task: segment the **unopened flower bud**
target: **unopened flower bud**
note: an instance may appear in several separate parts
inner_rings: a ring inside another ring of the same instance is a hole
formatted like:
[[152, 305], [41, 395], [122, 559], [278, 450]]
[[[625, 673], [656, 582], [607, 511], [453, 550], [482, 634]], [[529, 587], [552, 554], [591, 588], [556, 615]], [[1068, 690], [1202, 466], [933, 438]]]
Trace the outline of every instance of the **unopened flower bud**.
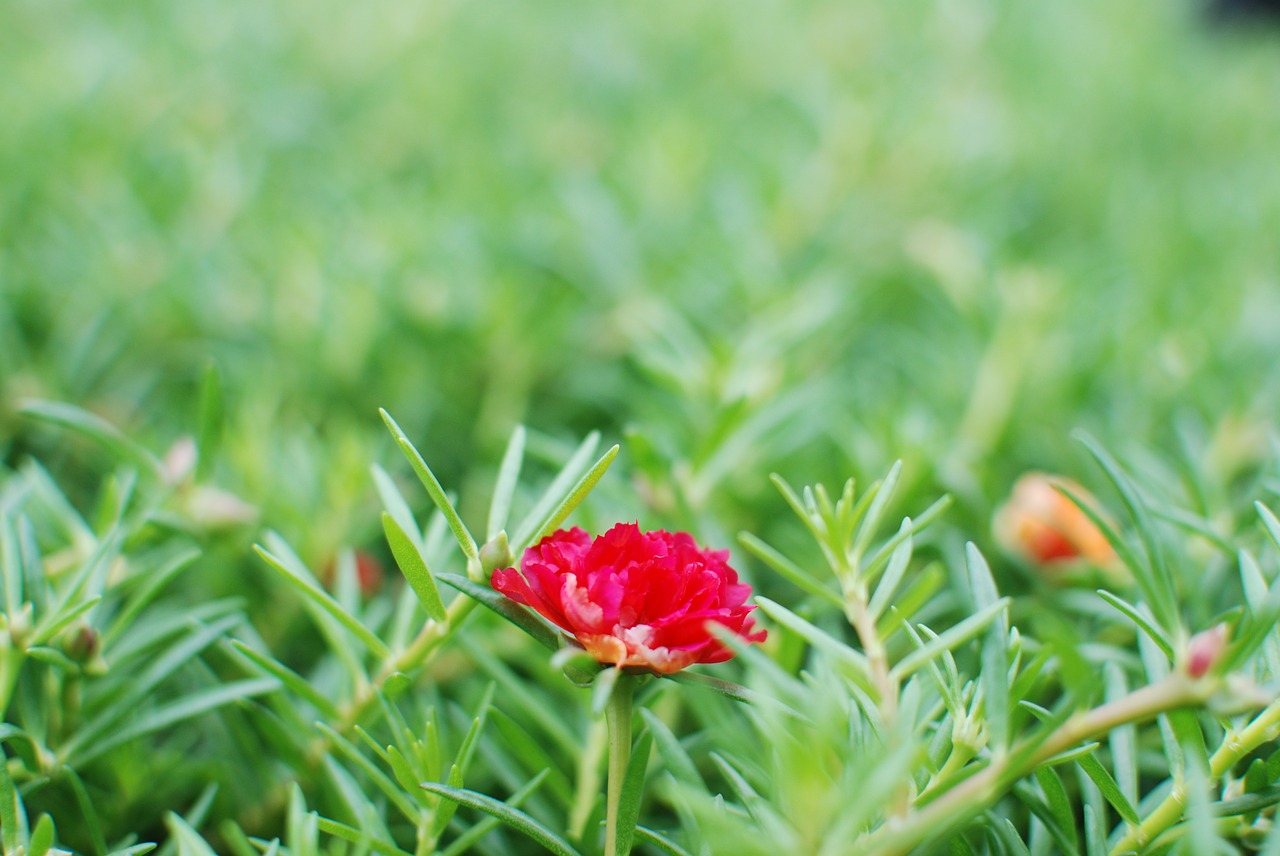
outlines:
[[1226, 647], [1229, 629], [1226, 623], [1220, 623], [1214, 627], [1196, 634], [1189, 640], [1186, 651], [1185, 669], [1191, 678], [1201, 678], [1216, 665]]
[[194, 471], [197, 462], [198, 454], [194, 438], [188, 435], [184, 435], [176, 440], [166, 452], [162, 461], [162, 470], [165, 481], [171, 485], [178, 485], [186, 481]]
[[81, 664], [86, 663], [99, 652], [101, 644], [101, 637], [98, 631], [87, 624], [80, 623], [68, 630], [63, 636], [62, 646], [65, 654], [74, 661]]
[[1046, 567], [1064, 563], [1083, 561], [1102, 566], [1110, 564], [1114, 558], [1114, 550], [1099, 528], [1080, 507], [1056, 488], [1062, 487], [1094, 509], [1098, 508], [1098, 502], [1085, 489], [1071, 479], [1037, 472], [1024, 474], [1016, 483], [1010, 497], [996, 512], [994, 523], [995, 537], [1005, 549], [1038, 566]]
[[505, 530], [501, 530], [493, 539], [481, 546], [479, 553], [481, 568], [487, 577], [495, 570], [508, 567], [513, 564], [514, 560]]

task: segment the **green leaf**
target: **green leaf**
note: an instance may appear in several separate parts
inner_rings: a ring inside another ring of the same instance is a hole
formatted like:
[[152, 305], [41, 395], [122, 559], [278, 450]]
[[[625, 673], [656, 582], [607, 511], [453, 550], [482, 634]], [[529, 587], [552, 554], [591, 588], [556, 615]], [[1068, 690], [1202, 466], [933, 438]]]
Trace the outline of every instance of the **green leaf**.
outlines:
[[17, 534], [9, 514], [0, 514], [0, 574], [3, 578], [3, 583], [0, 587], [0, 592], [4, 598], [3, 609], [11, 618], [23, 608], [23, 585], [26, 572]]
[[858, 525], [857, 535], [853, 545], [854, 556], [863, 556], [878, 527], [880, 518], [891, 500], [896, 489], [902, 471], [902, 460], [897, 460], [892, 466], [888, 474], [868, 492], [874, 491], [874, 498]]
[[184, 547], [168, 558], [158, 567], [148, 570], [144, 583], [128, 600], [121, 611], [113, 617], [110, 626], [103, 632], [102, 645], [104, 650], [111, 648], [116, 640], [129, 628], [134, 625], [134, 621], [172, 579], [201, 556], [201, 551], [196, 547]]
[[622, 671], [620, 668], [610, 667], [601, 670], [597, 675], [592, 685], [591, 698], [591, 709], [593, 716], [598, 717], [603, 715]]
[[304, 678], [269, 655], [258, 652], [240, 640], [233, 639], [230, 644], [256, 667], [279, 680], [285, 687], [317, 709], [326, 719], [335, 720], [339, 718], [337, 706], [329, 697], [319, 691]]
[[128, 725], [91, 744], [79, 754], [77, 761], [83, 765], [113, 748], [129, 741], [203, 714], [225, 705], [279, 689], [279, 683], [273, 679], [255, 679], [215, 685], [186, 695], [174, 702], [160, 706], [140, 716]]
[[408, 581], [428, 616], [441, 623], [447, 622], [448, 616], [432, 575], [416, 541], [405, 532], [391, 514], [384, 512], [382, 516], [383, 527], [387, 540], [397, 564]]
[[216, 362], [210, 360], [206, 367], [200, 393], [200, 398], [197, 443], [196, 447], [198, 451], [196, 477], [197, 481], [205, 481], [209, 475], [220, 448], [225, 426], [225, 399], [223, 382]]
[[550, 517], [557, 506], [579, 477], [579, 473], [585, 469], [599, 443], [600, 437], [599, 432], [592, 432], [584, 439], [541, 496], [533, 508], [517, 526], [515, 536], [510, 542], [513, 554], [517, 555], [537, 540], [534, 536], [542, 529], [542, 522]]
[[[985, 721], [991, 749], [998, 754], [1008, 745], [1010, 734], [1009, 707], [1009, 662], [1008, 639], [1009, 635], [1007, 615], [1004, 610], [999, 610], [986, 631], [984, 643], [980, 648], [981, 664], [979, 679], [985, 698]], [[971, 542], [966, 545], [966, 555], [970, 586], [973, 594], [975, 606], [979, 612], [991, 609], [999, 600], [998, 592], [987, 562], [975, 545]]]
[[653, 736], [647, 731], [640, 736], [633, 749], [624, 777], [622, 790], [619, 796], [617, 819], [616, 852], [620, 854], [630, 854], [640, 809], [644, 794], [646, 773], [653, 742]]
[[417, 823], [420, 817], [419, 808], [396, 783], [366, 757], [352, 742], [324, 723], [316, 723], [316, 727], [328, 738], [335, 750], [361, 771], [388, 799], [409, 822]]
[[[502, 821], [494, 817], [489, 817], [477, 823], [452, 842], [449, 846], [439, 853], [439, 856], [461, 856], [471, 852], [471, 848]], [[520, 806], [538, 787], [546, 777], [550, 771], [544, 767], [535, 775], [508, 800], [506, 804], [513, 808]]]
[[845, 604], [840, 595], [818, 581], [765, 542], [748, 532], [741, 532], [738, 537], [739, 542], [750, 552], [763, 561], [791, 583], [805, 591], [816, 596], [839, 609], [843, 610]]
[[348, 612], [331, 596], [311, 581], [299, 575], [283, 561], [260, 545], [254, 545], [255, 552], [275, 570], [300, 593], [316, 606], [331, 616], [365, 645], [372, 655], [381, 661], [391, 658], [391, 652], [379, 637]]
[[[1180, 626], [1175, 582], [1163, 555], [1163, 551], [1145, 502], [1136, 488], [1117, 462], [1087, 433], [1077, 432], [1075, 436], [1096, 460], [1116, 489], [1126, 509], [1134, 521], [1150, 562], [1149, 566], [1139, 561], [1131, 568], [1160, 626], [1170, 633]], [[1081, 500], [1063, 489], [1064, 493], [1092, 517], [1091, 510]]]
[[526, 429], [521, 425], [517, 425], [513, 430], [500, 465], [489, 510], [486, 539], [490, 541], [497, 537], [498, 533], [506, 528], [512, 502], [523, 463], [526, 440]]
[[171, 834], [177, 842], [179, 856], [217, 856], [216, 852], [209, 845], [185, 820], [175, 813], [169, 811], [164, 820]]
[[491, 797], [477, 792], [437, 783], [422, 783], [419, 787], [461, 805], [482, 811], [496, 818], [505, 824], [531, 838], [556, 856], [581, 856], [578, 852], [565, 841], [526, 813]]
[[445, 517], [465, 556], [472, 560], [478, 559], [478, 550], [475, 540], [461, 519], [452, 503], [450, 502], [438, 480], [425, 461], [395, 421], [385, 409], [379, 409], [380, 413], [397, 444], [410, 463], [415, 473], [426, 489], [432, 501]]
[[1077, 763], [1099, 790], [1110, 805], [1125, 822], [1135, 826], [1141, 824], [1141, 819], [1131, 802], [1126, 797], [1111, 774], [1093, 754], [1087, 754], [1075, 759]]
[[317, 817], [317, 825], [320, 832], [369, 848], [375, 852], [392, 856], [413, 856], [406, 851], [402, 850], [393, 844], [376, 838], [364, 830], [357, 829], [337, 821], [322, 817]]
[[55, 825], [50, 815], [42, 813], [37, 821], [35, 828], [31, 835], [28, 851], [29, 856], [46, 856], [52, 847], [55, 839]]
[[1162, 629], [1148, 615], [1143, 613], [1141, 607], [1135, 607], [1120, 597], [1104, 589], [1098, 589], [1097, 592], [1100, 597], [1135, 623], [1165, 654], [1171, 662], [1175, 657], [1172, 643]]
[[550, 650], [555, 651], [560, 648], [560, 635], [528, 609], [492, 589], [477, 583], [464, 576], [452, 574], [438, 574], [439, 580], [466, 595], [518, 627]]
[[159, 460], [151, 453], [124, 434], [121, 430], [104, 419], [81, 408], [68, 404], [49, 401], [30, 400], [20, 403], [19, 410], [22, 414], [69, 429], [97, 443], [119, 459], [139, 466], [156, 479], [162, 478], [163, 468]]
[[635, 826], [635, 835], [638, 840], [653, 846], [672, 856], [694, 856], [690, 852], [681, 847], [669, 838], [655, 831], [642, 826]]
[[882, 578], [878, 582], [868, 605], [868, 611], [873, 620], [878, 620], [891, 603], [895, 593], [909, 565], [914, 547], [912, 535], [913, 528], [911, 518], [904, 518], [895, 541], [897, 545], [890, 556], [887, 567]]
[[[614, 445], [583, 475], [564, 498], [547, 517], [537, 523], [534, 529], [535, 534], [529, 543], [535, 543], [554, 532], [559, 526], [585, 498], [603, 476], [620, 450], [619, 445]], [[524, 543], [518, 539], [517, 543]]]
[[763, 612], [780, 624], [803, 638], [815, 647], [848, 667], [847, 672], [861, 690], [878, 699], [878, 691], [872, 678], [870, 665], [865, 655], [857, 651], [781, 605], [763, 596], [758, 596], [754, 599]]
[[74, 767], [66, 766], [63, 773], [77, 803], [83, 822], [82, 830], [88, 834], [95, 854], [104, 854], [108, 851], [100, 819], [89, 797], [83, 781]]
[[1002, 598], [942, 633], [902, 658], [890, 671], [891, 679], [900, 682], [943, 652], [953, 649], [980, 634], [1007, 609], [1009, 598]]
[[12, 853], [27, 840], [26, 819], [26, 813], [8, 770], [8, 765], [0, 762], [0, 842], [5, 853]]
[[671, 730], [661, 718], [647, 707], [640, 707], [640, 714], [657, 745], [659, 753], [668, 770], [678, 783], [693, 787], [705, 788], [705, 784], [692, 759]]
[[721, 695], [742, 703], [755, 704], [762, 701], [762, 697], [747, 687], [727, 681], [687, 670], [674, 673], [661, 675], [661, 677], [682, 684], [709, 689]]
[[391, 476], [379, 465], [375, 463], [371, 467], [371, 473], [380, 499], [386, 512], [390, 514], [399, 525], [402, 531], [412, 539], [415, 545], [423, 546], [423, 536], [410, 507]]

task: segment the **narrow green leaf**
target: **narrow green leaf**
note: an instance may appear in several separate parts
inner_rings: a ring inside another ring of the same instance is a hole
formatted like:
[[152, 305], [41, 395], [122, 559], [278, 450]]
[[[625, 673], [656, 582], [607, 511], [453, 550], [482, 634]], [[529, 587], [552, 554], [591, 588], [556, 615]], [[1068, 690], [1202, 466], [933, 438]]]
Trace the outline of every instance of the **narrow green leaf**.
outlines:
[[620, 450], [619, 445], [614, 445], [583, 475], [564, 498], [547, 517], [535, 525], [535, 535], [530, 542], [535, 543], [554, 532], [560, 525], [585, 498], [603, 476]]
[[876, 585], [874, 592], [868, 605], [868, 611], [873, 620], [878, 620], [890, 603], [908, 567], [914, 548], [912, 535], [913, 528], [911, 518], [904, 518], [896, 538], [897, 544], [892, 553], [883, 576]]
[[71, 789], [80, 812], [83, 823], [82, 831], [87, 833], [93, 848], [93, 853], [101, 856], [107, 852], [107, 847], [101, 822], [85, 787], [84, 783], [76, 769], [70, 766], [66, 766], [63, 773]]
[[200, 399], [197, 444], [198, 451], [196, 477], [197, 481], [204, 481], [209, 475], [220, 448], [224, 432], [225, 420], [225, 398], [222, 378], [216, 362], [210, 360], [206, 367], [200, 393]]
[[8, 770], [7, 764], [0, 763], [0, 842], [5, 853], [13, 852], [26, 841], [27, 835], [25, 810]]
[[286, 563], [260, 545], [254, 545], [255, 552], [271, 567], [279, 572], [283, 578], [311, 602], [335, 619], [354, 636], [362, 642], [374, 657], [380, 660], [390, 659], [391, 652], [379, 637], [343, 608], [335, 599], [312, 582], [295, 573]]
[[380, 408], [380, 414], [393, 437], [427, 491], [433, 502], [445, 517], [465, 556], [473, 560], [478, 559], [478, 549], [474, 539], [456, 511], [436, 477], [417, 450], [387, 411]]
[[689, 852], [664, 835], [643, 826], [635, 826], [635, 835], [638, 840], [651, 845], [672, 856], [694, 856]]
[[69, 429], [99, 444], [117, 458], [140, 466], [154, 478], [160, 478], [163, 471], [161, 463], [154, 455], [131, 439], [118, 428], [104, 419], [81, 408], [68, 404], [49, 401], [30, 400], [20, 403], [19, 410], [22, 414]]
[[[1043, 824], [1055, 841], [1060, 853], [1079, 853], [1078, 843], [1074, 823], [1069, 831], [1063, 827], [1058, 814], [1041, 793], [1023, 781], [1013, 787], [1014, 794], [1022, 801]], [[1051, 774], [1053, 770], [1042, 768]], [[1037, 770], [1037, 779], [1041, 778]]]
[[317, 824], [319, 831], [370, 849], [375, 852], [392, 856], [413, 856], [409, 852], [402, 850], [393, 844], [382, 840], [371, 835], [366, 831], [358, 829], [325, 817], [317, 817]]
[[591, 709], [593, 716], [598, 717], [603, 715], [622, 671], [617, 667], [603, 669], [597, 675], [592, 685], [591, 698]]
[[23, 607], [23, 584], [26, 573], [19, 545], [18, 535], [8, 514], [0, 514], [0, 574], [3, 578], [3, 584], [0, 588], [0, 593], [4, 596], [3, 609], [11, 618]]
[[1260, 502], [1255, 501], [1255, 508], [1271, 540], [1276, 547], [1280, 550], [1280, 521], [1272, 511], [1266, 506]]
[[315, 727], [327, 737], [335, 750], [361, 771], [388, 799], [401, 814], [412, 823], [418, 822], [420, 813], [418, 807], [393, 780], [367, 758], [353, 743], [326, 724], [317, 722]]
[[[1163, 551], [1145, 502], [1137, 489], [1121, 467], [1099, 443], [1086, 433], [1078, 431], [1075, 436], [1096, 460], [1116, 489], [1135, 524], [1150, 562], [1149, 568], [1139, 563], [1141, 573], [1135, 568], [1135, 577], [1147, 598], [1157, 622], [1170, 633], [1180, 625], [1174, 579], [1163, 555]], [[1080, 505], [1079, 497], [1070, 497]]]
[[507, 825], [531, 838], [556, 856], [581, 856], [578, 852], [564, 840], [530, 816], [506, 803], [477, 792], [437, 783], [421, 783], [423, 789], [464, 806], [482, 811], [498, 819]]
[[[986, 728], [992, 750], [999, 754], [1008, 744], [1010, 733], [1009, 708], [1009, 681], [1008, 622], [1006, 613], [1001, 609], [987, 628], [980, 652], [982, 665], [978, 676], [985, 696]], [[975, 605], [979, 612], [990, 608], [999, 601], [998, 592], [987, 562], [975, 544], [971, 542], [966, 545], [966, 556], [970, 585]]]
[[600, 436], [598, 432], [591, 432], [580, 444], [543, 493], [533, 507], [516, 528], [515, 535], [510, 542], [513, 553], [517, 555], [537, 540], [534, 536], [542, 529], [542, 522], [552, 514], [554, 509], [579, 478], [579, 473], [583, 472], [599, 444]]
[[1166, 655], [1172, 661], [1175, 657], [1172, 644], [1166, 634], [1148, 615], [1143, 613], [1140, 607], [1136, 607], [1114, 594], [1104, 589], [1097, 589], [1100, 597], [1135, 623]]
[[404, 531], [396, 520], [391, 514], [384, 512], [382, 516], [383, 527], [387, 540], [397, 564], [408, 581], [428, 616], [441, 623], [447, 622], [448, 616], [432, 575], [416, 541]]
[[110, 625], [103, 633], [103, 650], [111, 648], [124, 632], [134, 624], [134, 620], [159, 594], [169, 582], [201, 556], [201, 551], [194, 547], [185, 547], [164, 561], [160, 566], [148, 572], [145, 582], [128, 600], [119, 613], [112, 618]]
[[755, 556], [763, 561], [791, 583], [805, 591], [816, 596], [839, 609], [843, 610], [845, 604], [841, 596], [815, 579], [765, 542], [748, 532], [741, 532], [738, 537], [739, 543]]
[[42, 813], [39, 817], [31, 836], [28, 851], [29, 856], [46, 856], [52, 847], [55, 839], [55, 825], [50, 815]]
[[857, 651], [781, 605], [763, 596], [758, 596], [754, 599], [763, 612], [780, 624], [803, 638], [815, 647], [849, 667], [847, 671], [859, 688], [873, 697], [878, 697], [878, 692], [872, 679], [870, 665], [865, 655]]
[[1137, 825], [1141, 824], [1141, 819], [1130, 800], [1125, 796], [1116, 780], [1093, 754], [1087, 754], [1075, 759], [1077, 763], [1120, 817], [1128, 824]]
[[129, 741], [203, 714], [225, 705], [279, 689], [279, 683], [273, 679], [253, 679], [216, 685], [187, 695], [174, 702], [157, 707], [134, 720], [128, 725], [91, 744], [78, 755], [77, 762], [82, 766], [113, 748]]
[[1007, 609], [1009, 598], [1002, 598], [940, 634], [934, 639], [903, 657], [890, 671], [892, 680], [900, 682], [943, 652], [953, 649], [980, 634]]
[[526, 440], [526, 431], [522, 425], [517, 425], [513, 430], [500, 465], [489, 510], [486, 539], [491, 541], [507, 526], [511, 505], [518, 482], [523, 463]]
[[172, 811], [165, 816], [165, 823], [170, 833], [177, 842], [179, 856], [218, 856], [215, 852], [198, 832], [194, 829], [181, 817]]
[[102, 599], [102, 595], [95, 595], [76, 603], [66, 605], [38, 626], [30, 642], [31, 646], [40, 646], [45, 644], [98, 604]]
[[460, 575], [443, 573], [438, 575], [439, 580], [461, 592], [518, 627], [550, 650], [555, 651], [560, 648], [560, 635], [537, 617], [533, 612], [496, 591]]
[[[479, 822], [463, 833], [438, 855], [441, 856], [461, 856], [471, 852], [471, 848], [502, 821], [494, 817], [487, 817]], [[535, 791], [549, 773], [549, 769], [543, 768], [505, 802], [510, 807], [517, 808]]]
[[686, 670], [660, 676], [677, 683], [709, 689], [729, 698], [743, 703], [754, 704], [761, 702], [762, 698], [758, 694], [744, 686], [698, 673]]
[[645, 789], [645, 780], [649, 758], [653, 743], [653, 736], [646, 730], [635, 743], [624, 777], [622, 790], [619, 796], [616, 833], [616, 854], [630, 854], [635, 834], [635, 830]]
[[269, 655], [256, 651], [240, 640], [233, 639], [230, 644], [257, 668], [279, 680], [285, 687], [317, 709], [326, 719], [335, 720], [339, 718], [337, 706], [329, 697], [319, 691], [304, 678]]
[[875, 496], [864, 516], [859, 522], [853, 549], [855, 557], [864, 555], [877, 529], [881, 517], [895, 493], [902, 469], [902, 460], [897, 460], [892, 466], [889, 472], [875, 488]]
[[371, 467], [371, 472], [378, 495], [386, 512], [390, 514], [399, 525], [402, 531], [412, 539], [415, 545], [423, 545], [423, 535], [409, 505], [393, 479], [381, 466], [375, 463]]

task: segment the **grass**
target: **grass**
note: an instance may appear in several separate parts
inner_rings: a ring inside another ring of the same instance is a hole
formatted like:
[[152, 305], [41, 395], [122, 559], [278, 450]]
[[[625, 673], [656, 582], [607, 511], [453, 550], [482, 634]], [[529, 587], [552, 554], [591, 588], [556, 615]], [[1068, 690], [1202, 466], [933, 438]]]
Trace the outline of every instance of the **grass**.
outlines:
[[[432, 509], [377, 417], [385, 406], [425, 456], [478, 536], [513, 427], [528, 426], [527, 456], [512, 513], [522, 515], [590, 432], [623, 446], [615, 465], [572, 519], [598, 532], [619, 519], [693, 531], [702, 542], [728, 547], [746, 530], [811, 571], [822, 559], [768, 480], [865, 484], [904, 461], [892, 514], [916, 514], [944, 492], [955, 502], [920, 544], [913, 576], [935, 561], [939, 588], [919, 620], [950, 627], [969, 601], [963, 542], [976, 541], [1027, 637], [1085, 654], [1054, 664], [1059, 689], [1090, 669], [1090, 645], [1125, 650], [1123, 682], [1147, 680], [1130, 626], [1088, 592], [1049, 587], [994, 546], [989, 520], [1017, 475], [1031, 468], [1072, 474], [1120, 515], [1124, 504], [1072, 432], [1084, 428], [1140, 483], [1178, 578], [1179, 631], [1201, 630], [1244, 599], [1233, 551], [1247, 546], [1272, 578], [1252, 502], [1275, 505], [1277, 269], [1272, 224], [1280, 221], [1277, 33], [1210, 25], [1192, 4], [1080, 2], [1051, 8], [1006, 2], [668, 2], [611, 8], [555, 0], [527, 8], [462, 3], [180, 2], [101, 6], [15, 0], [0, 17], [0, 438], [7, 520], [29, 516], [42, 552], [78, 565], [119, 516], [120, 550], [202, 551], [138, 620], [141, 629], [200, 604], [227, 604], [237, 638], [341, 702], [378, 663], [334, 660], [341, 636], [249, 549], [273, 530], [319, 581], [350, 580], [351, 547], [376, 558], [387, 573], [379, 596], [334, 593], [386, 642], [412, 639], [382, 522], [371, 462], [388, 469], [418, 527]], [[190, 772], [167, 764], [186, 751], [181, 730], [112, 773], [86, 764], [89, 801], [103, 805], [105, 843], [234, 838], [227, 820], [267, 839], [290, 833], [301, 853], [309, 804], [358, 828], [369, 774], [332, 772], [333, 752], [267, 740], [303, 787], [295, 797], [251, 750], [264, 732], [309, 729], [315, 710], [267, 705], [252, 719], [250, 695], [209, 708], [210, 731]], [[483, 696], [478, 670], [511, 693], [521, 684], [585, 730], [581, 701], [486, 615], [448, 637], [405, 702], [415, 730], [433, 707], [442, 734], [460, 742]], [[29, 400], [68, 402], [102, 417], [159, 459], [185, 434], [200, 437], [203, 456], [193, 480], [129, 479], [120, 456], [23, 411]], [[674, 701], [668, 689], [656, 700], [713, 788], [752, 803], [709, 749], [758, 789], [768, 777], [707, 734], [721, 701]], [[498, 696], [467, 787], [509, 796], [533, 779], [534, 749], [492, 735], [534, 728]], [[156, 702], [258, 678], [224, 644], [187, 663]], [[844, 640], [850, 630], [744, 550], [733, 558], [762, 593]], [[561, 745], [527, 809], [545, 823], [580, 796], [580, 750]], [[41, 789], [25, 779], [23, 799], [53, 814], [62, 845], [94, 850], [67, 827], [78, 804], [68, 779]], [[710, 813], [695, 797], [651, 804], [654, 821], [689, 835]], [[797, 672], [809, 644], [775, 629], [774, 660]], [[444, 528], [430, 572], [466, 573]], [[210, 364], [221, 378], [222, 417], [199, 404]], [[177, 801], [156, 801], [144, 784], [171, 769]], [[761, 662], [726, 676], [783, 687]], [[1220, 598], [1191, 597], [1197, 572], [1223, 588]], [[208, 782], [223, 784], [202, 815], [191, 808]], [[501, 830], [485, 840], [493, 853], [522, 846]], [[442, 842], [478, 821], [463, 808]], [[403, 843], [414, 820], [400, 818], [386, 832]], [[102, 579], [103, 604], [129, 601]], [[238, 775], [258, 784], [229, 793]]]

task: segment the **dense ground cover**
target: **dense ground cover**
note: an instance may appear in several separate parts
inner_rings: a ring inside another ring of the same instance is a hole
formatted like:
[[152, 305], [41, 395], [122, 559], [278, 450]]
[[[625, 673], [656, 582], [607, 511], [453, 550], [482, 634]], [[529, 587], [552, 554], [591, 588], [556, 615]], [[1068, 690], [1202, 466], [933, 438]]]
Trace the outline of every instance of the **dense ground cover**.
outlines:
[[[12, 849], [21, 815], [53, 817], [59, 846], [90, 853], [155, 841], [174, 852], [254, 852], [246, 834], [296, 853], [386, 849], [540, 853], [543, 846], [416, 788], [466, 758], [465, 787], [506, 800], [536, 782], [523, 809], [584, 853], [600, 851], [606, 691], [575, 688], [544, 650], [464, 596], [416, 648], [429, 613], [397, 571], [380, 516], [384, 508], [434, 573], [484, 579], [495, 554], [467, 559], [377, 412], [385, 406], [430, 465], [478, 543], [505, 527], [516, 548], [539, 534], [582, 474], [616, 441], [618, 458], [568, 521], [598, 534], [619, 520], [690, 532], [704, 545], [733, 548], [733, 563], [768, 601], [760, 652], [706, 671], [809, 714], [802, 727], [774, 709], [659, 680], [640, 690], [637, 733], [656, 744], [639, 820], [690, 852], [888, 852], [916, 844], [997, 853], [1119, 848], [1151, 816], [1162, 847], [1265, 838], [1277, 775], [1267, 763], [1275, 734], [1257, 690], [1216, 683], [1226, 667], [1272, 689], [1271, 584], [1280, 565], [1254, 503], [1276, 509], [1277, 259], [1280, 45], [1273, 33], [1208, 26], [1192, 7], [1157, 3], [655, 3], [619, 8], [550, 1], [528, 9], [464, 3], [184, 2], [97, 6], [17, 0], [0, 10], [0, 553], [6, 577], [6, 779], [0, 824]], [[1095, 492], [1132, 568], [1088, 580], [1141, 607], [1137, 622], [1084, 587], [1062, 586], [996, 545], [992, 516], [1028, 469], [1067, 473]], [[1063, 718], [1185, 672], [1191, 635], [1228, 622], [1235, 646], [1187, 700], [1220, 707], [1121, 728], [1086, 755], [1048, 768], [1023, 739], [1053, 740]], [[854, 532], [849, 512], [816, 533], [867, 561], [832, 568], [769, 474], [793, 484], [895, 481], [892, 499]], [[926, 815], [917, 827], [947, 843], [894, 840], [892, 823], [981, 771], [999, 771], [963, 816]], [[849, 625], [860, 598], [880, 608], [892, 676], [863, 671], [867, 637]], [[887, 602], [938, 632], [961, 625], [952, 663], [921, 629], [888, 620]], [[894, 533], [945, 494], [952, 499], [898, 554]], [[1200, 821], [1184, 825], [1165, 797], [1176, 783]], [[873, 598], [884, 565], [901, 569], [900, 588]], [[368, 836], [345, 844], [335, 822]]]

